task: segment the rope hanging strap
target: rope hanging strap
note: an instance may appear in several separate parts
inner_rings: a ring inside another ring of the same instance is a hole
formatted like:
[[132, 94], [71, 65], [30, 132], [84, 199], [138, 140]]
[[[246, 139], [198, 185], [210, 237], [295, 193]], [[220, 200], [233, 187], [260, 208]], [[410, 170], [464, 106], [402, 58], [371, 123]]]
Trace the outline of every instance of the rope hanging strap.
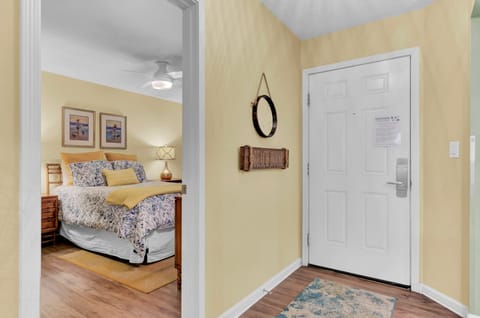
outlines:
[[[256, 98], [252, 103], [252, 118], [254, 127], [258, 135], [264, 138], [268, 138], [273, 136], [277, 128], [277, 115], [274, 103], [272, 99], [267, 80], [265, 73], [263, 72], [258, 86]], [[265, 99], [265, 100], [269, 105], [272, 117], [272, 126], [271, 131], [267, 134], [263, 132], [258, 121], [258, 105], [261, 99]], [[261, 85], [264, 80], [267, 89], [268, 95], [259, 95]]]
[[257, 95], [256, 93], [255, 101], [258, 98], [262, 82], [263, 81], [265, 81], [266, 88], [267, 88], [268, 95], [271, 99], [272, 97], [269, 88], [267, 79], [265, 73], [262, 73], [257, 90]]

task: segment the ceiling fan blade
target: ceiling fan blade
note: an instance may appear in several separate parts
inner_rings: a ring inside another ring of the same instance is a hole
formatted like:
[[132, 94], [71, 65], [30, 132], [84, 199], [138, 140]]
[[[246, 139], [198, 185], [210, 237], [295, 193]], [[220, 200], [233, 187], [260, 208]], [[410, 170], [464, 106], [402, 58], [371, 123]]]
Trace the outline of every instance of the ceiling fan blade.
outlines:
[[137, 71], [133, 70], [123, 69], [120, 71], [132, 73], [145, 75], [149, 73]]
[[171, 78], [175, 80], [182, 79], [183, 75], [183, 72], [181, 71], [172, 71], [167, 73]]
[[150, 87], [150, 89], [152, 85], [152, 81], [148, 81], [146, 82], [140, 87], [145, 88], [146, 88]]

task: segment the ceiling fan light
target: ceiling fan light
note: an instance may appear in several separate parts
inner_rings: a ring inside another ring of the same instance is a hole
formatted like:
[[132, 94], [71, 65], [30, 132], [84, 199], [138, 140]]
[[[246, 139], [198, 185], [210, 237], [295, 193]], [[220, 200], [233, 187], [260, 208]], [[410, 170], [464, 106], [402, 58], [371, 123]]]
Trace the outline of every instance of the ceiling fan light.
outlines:
[[173, 85], [173, 82], [170, 80], [166, 79], [162, 79], [160, 80], [153, 80], [151, 83], [153, 89], [160, 90], [164, 90], [171, 89]]

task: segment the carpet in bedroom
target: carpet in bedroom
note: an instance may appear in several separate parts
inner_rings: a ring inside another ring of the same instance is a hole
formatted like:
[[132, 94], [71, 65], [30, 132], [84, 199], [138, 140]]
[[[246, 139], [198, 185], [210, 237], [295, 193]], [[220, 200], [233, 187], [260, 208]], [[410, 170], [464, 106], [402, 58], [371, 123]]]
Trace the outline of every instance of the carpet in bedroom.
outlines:
[[177, 273], [174, 267], [174, 257], [150, 264], [146, 264], [134, 265], [115, 260], [111, 258], [103, 256], [83, 250], [79, 250], [59, 256], [58, 257], [66, 261], [98, 274], [144, 293], [149, 293], [176, 280]]

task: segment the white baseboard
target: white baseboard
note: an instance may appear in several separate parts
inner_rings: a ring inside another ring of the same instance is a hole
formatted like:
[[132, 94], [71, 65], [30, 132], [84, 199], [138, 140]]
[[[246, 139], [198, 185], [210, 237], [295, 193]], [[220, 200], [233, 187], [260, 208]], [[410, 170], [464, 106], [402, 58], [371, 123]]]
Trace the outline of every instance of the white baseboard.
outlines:
[[461, 317], [470, 318], [470, 317], [475, 318], [475, 316], [468, 315], [468, 311], [467, 307], [456, 300], [430, 287], [424, 284], [419, 284], [421, 285], [421, 289], [420, 293], [433, 300], [441, 305], [446, 308], [461, 316]]
[[410, 289], [411, 287], [411, 291], [422, 294], [422, 292], [423, 284], [416, 282], [418, 283], [412, 283]]
[[247, 296], [234, 306], [218, 317], [221, 318], [231, 318], [238, 317], [259, 300], [266, 294], [266, 291], [270, 291], [290, 275], [301, 266], [301, 259], [299, 258], [273, 277]]

